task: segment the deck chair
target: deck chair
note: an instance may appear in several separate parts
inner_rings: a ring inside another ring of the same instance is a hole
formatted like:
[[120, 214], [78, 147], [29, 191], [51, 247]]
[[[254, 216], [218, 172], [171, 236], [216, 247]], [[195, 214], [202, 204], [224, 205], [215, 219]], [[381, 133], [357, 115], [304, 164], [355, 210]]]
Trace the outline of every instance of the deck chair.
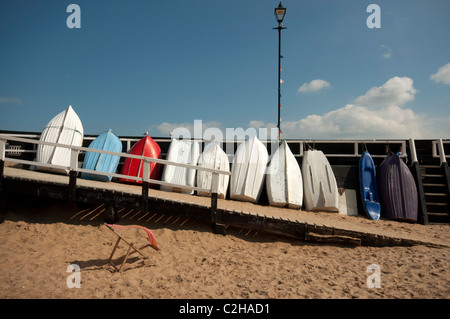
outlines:
[[[151, 247], [156, 250], [160, 250], [157, 244], [156, 239], [152, 231], [142, 226], [136, 225], [125, 226], [112, 224], [103, 224], [114, 233], [118, 238], [116, 242], [108, 260], [108, 264], [114, 267], [115, 270], [121, 273], [130, 253], [133, 250], [140, 254], [144, 259], [148, 259], [148, 257], [144, 255], [141, 251], [130, 242], [123, 237], [120, 233], [116, 232], [116, 230], [121, 229], [125, 229], [134, 228], [141, 229], [145, 231], [148, 237]], [[129, 247], [120, 267], [121, 268], [117, 268], [117, 266], [112, 263], [112, 259], [115, 252], [121, 240], [125, 242]]]

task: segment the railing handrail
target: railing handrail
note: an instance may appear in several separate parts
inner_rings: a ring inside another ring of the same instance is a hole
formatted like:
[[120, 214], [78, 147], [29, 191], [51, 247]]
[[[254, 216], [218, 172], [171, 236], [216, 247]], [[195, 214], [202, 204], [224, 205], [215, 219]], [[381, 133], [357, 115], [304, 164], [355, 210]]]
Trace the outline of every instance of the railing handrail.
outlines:
[[[67, 148], [73, 150], [89, 152], [93, 152], [110, 155], [116, 156], [125, 157], [157, 163], [164, 165], [171, 165], [191, 169], [201, 170], [203, 171], [225, 175], [231, 175], [231, 172], [227, 171], [209, 168], [196, 165], [180, 163], [175, 162], [167, 160], [159, 159], [143, 156], [125, 153], [121, 153], [79, 146], [75, 146], [67, 144], [62, 144], [56, 143], [37, 140], [15, 137], [7, 137], [1, 134], [0, 135], [0, 140], [11, 140], [19, 142], [34, 144], [38, 144], [57, 147]], [[31, 162], [36, 164], [39, 162]]]
[[[408, 140], [397, 139], [393, 140], [383, 139], [338, 139], [334, 140], [326, 139], [286, 139], [288, 144], [299, 143], [299, 151], [295, 153], [292, 149], [294, 157], [302, 157], [308, 145], [321, 144], [354, 144], [353, 152], [349, 152], [337, 154], [323, 152], [328, 157], [358, 157], [362, 155], [359, 151], [360, 144], [399, 144], [403, 146], [403, 150], [406, 150], [406, 143]], [[1, 133], [0, 135], [5, 138], [11, 140], [16, 140], [16, 137], [28, 136], [31, 138], [39, 138], [39, 135], [35, 134], [27, 134], [22, 132], [17, 134], [11, 133]], [[131, 147], [131, 142], [138, 142], [142, 137], [135, 137], [127, 136], [125, 137], [119, 137], [120, 141], [127, 144], [127, 152]], [[222, 145], [245, 142], [245, 139], [235, 139], [231, 140], [221, 140], [220, 143]], [[437, 140], [428, 139], [433, 142], [433, 157], [438, 159], [441, 155], [437, 155]], [[159, 138], [154, 138], [155, 142], [170, 143], [172, 138], [157, 137]], [[264, 144], [270, 144], [274, 142], [274, 140], [267, 139], [260, 141]], [[212, 140], [190, 139], [204, 143], [212, 142]], [[95, 136], [85, 136], [84, 140], [92, 140], [96, 138]], [[374, 157], [385, 157], [385, 154], [370, 154]], [[21, 152], [31, 152], [35, 153], [37, 150], [21, 150]], [[449, 144], [450, 140], [443, 139], [443, 144]], [[228, 156], [232, 156], [233, 153], [226, 152]], [[80, 148], [81, 151], [86, 151], [86, 148]], [[405, 152], [401, 156], [402, 157], [407, 157]], [[444, 157], [446, 158], [450, 157], [448, 154]], [[130, 157], [134, 156], [130, 154]]]
[[417, 163], [418, 161], [417, 153], [416, 151], [415, 142], [413, 138], [410, 138], [409, 144], [410, 148], [411, 157], [412, 161], [410, 162], [414, 163]]
[[[437, 139], [432, 142], [432, 156], [435, 158], [439, 158], [440, 160], [440, 165], [448, 161], [446, 159], [448, 156], [450, 159], [450, 154], [448, 155], [445, 154], [444, 148], [444, 144], [450, 144], [450, 141], [444, 141], [441, 139]], [[437, 150], [439, 150], [439, 155], [437, 155]]]
[[[41, 141], [34, 139], [29, 139], [14, 137], [8, 137], [0, 134], [0, 187], [2, 187], [2, 182], [4, 174], [4, 162], [8, 161], [28, 164], [37, 166], [41, 165], [49, 167], [60, 168], [64, 170], [69, 170], [69, 177], [67, 197], [73, 200], [76, 200], [76, 184], [78, 172], [86, 172], [97, 175], [118, 176], [122, 174], [113, 174], [79, 168], [78, 163], [79, 151], [85, 151], [94, 152], [111, 155], [139, 159], [143, 161], [143, 172], [142, 177], [135, 177], [126, 175], [122, 175], [123, 178], [142, 181], [141, 190], [142, 190], [141, 201], [142, 210], [148, 211], [148, 193], [150, 184], [157, 184], [174, 188], [209, 193], [211, 200], [211, 224], [214, 229], [221, 221], [221, 214], [218, 210], [217, 206], [219, 189], [219, 175], [231, 175], [231, 171], [219, 170], [201, 166], [178, 163], [166, 160], [134, 155], [126, 153], [119, 153], [83, 147]], [[14, 159], [6, 158], [5, 153], [7, 139], [20, 142], [45, 145], [57, 147], [68, 148], [70, 151], [69, 167], [18, 159]], [[199, 187], [170, 183], [158, 180], [150, 179], [150, 162], [161, 163], [159, 164], [176, 166], [190, 169], [206, 171], [212, 173], [211, 184], [209, 189]]]

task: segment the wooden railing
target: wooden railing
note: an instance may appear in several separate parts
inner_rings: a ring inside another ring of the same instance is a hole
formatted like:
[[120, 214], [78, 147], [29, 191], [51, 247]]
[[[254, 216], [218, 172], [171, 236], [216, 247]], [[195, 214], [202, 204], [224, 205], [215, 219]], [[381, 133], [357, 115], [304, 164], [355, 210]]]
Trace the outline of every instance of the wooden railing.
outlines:
[[[0, 178], [3, 178], [4, 168], [4, 162], [8, 162], [28, 165], [66, 170], [69, 172], [69, 189], [75, 190], [78, 173], [84, 173], [130, 179], [142, 182], [142, 196], [143, 210], [148, 210], [147, 204], [148, 202], [148, 192], [150, 184], [155, 184], [194, 191], [206, 192], [211, 194], [211, 220], [214, 226], [216, 222], [217, 202], [217, 196], [219, 184], [219, 175], [232, 175], [229, 171], [215, 169], [189, 164], [179, 163], [167, 160], [153, 158], [125, 153], [120, 153], [90, 148], [55, 143], [0, 134]], [[78, 156], [80, 151], [98, 153], [135, 159], [143, 161], [143, 177], [112, 173], [102, 172], [81, 168], [78, 162]], [[45, 145], [70, 149], [70, 164], [66, 166], [57, 165], [15, 158], [6, 157], [6, 144], [8, 140], [12, 141], [37, 145]], [[212, 174], [211, 188], [207, 189], [199, 187], [169, 183], [160, 180], [150, 179], [150, 167], [151, 163], [157, 163], [163, 165], [169, 165], [208, 172]]]
[[[440, 160], [440, 165], [448, 161], [445, 159], [448, 157], [450, 157], [450, 154], [448, 155], [445, 154], [444, 148], [444, 144], [450, 144], [450, 141], [444, 141], [441, 139], [437, 139], [439, 140], [433, 141], [432, 146], [432, 153], [434, 158], [439, 158]], [[439, 151], [439, 155], [438, 153]]]
[[[386, 144], [403, 146], [403, 150], [406, 150], [406, 140], [325, 140], [314, 140], [286, 139], [287, 143], [291, 146], [291, 150], [296, 157], [303, 157], [304, 151], [310, 148], [315, 148], [316, 145], [333, 144], [344, 146], [350, 151], [335, 153], [329, 153], [324, 151], [325, 156], [339, 158], [360, 157], [362, 152], [360, 150], [371, 144], [375, 145]], [[15, 137], [21, 137], [33, 139], [38, 139], [40, 135], [34, 134], [16, 133], [10, 133], [8, 134], [0, 134], [4, 137], [11, 140]], [[119, 137], [121, 141], [126, 144], [124, 148], [127, 152], [134, 143], [140, 140], [140, 137]], [[221, 141], [222, 145], [240, 144], [246, 140], [236, 139], [234, 140], [225, 140]], [[262, 143], [266, 145], [267, 149], [270, 150], [271, 146], [275, 144], [273, 140], [261, 140]], [[160, 143], [170, 143], [171, 139], [169, 138], [154, 138], [155, 142]], [[233, 150], [229, 152], [225, 146], [224, 150], [231, 159], [234, 154], [234, 147], [232, 147]], [[22, 150], [18, 152], [26, 153], [36, 153], [36, 149], [32, 150]], [[84, 137], [85, 141], [91, 141], [95, 139], [95, 136]], [[372, 157], [385, 157], [385, 154], [371, 154]], [[205, 143], [212, 142], [209, 140], [195, 140], [201, 143]], [[450, 141], [444, 141], [444, 143], [450, 143]]]

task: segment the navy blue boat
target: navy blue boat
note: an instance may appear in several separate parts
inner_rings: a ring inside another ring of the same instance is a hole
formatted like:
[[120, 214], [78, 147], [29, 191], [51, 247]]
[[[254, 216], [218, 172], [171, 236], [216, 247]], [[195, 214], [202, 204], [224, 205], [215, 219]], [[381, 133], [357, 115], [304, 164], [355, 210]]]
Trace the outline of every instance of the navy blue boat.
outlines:
[[400, 159], [398, 155], [390, 154], [383, 162], [380, 166], [378, 173], [378, 182], [382, 211], [382, 216], [390, 219], [397, 220], [416, 222], [418, 218], [418, 194], [414, 178], [405, 163]]
[[[120, 156], [105, 154], [94, 152], [86, 152], [83, 165], [83, 168], [100, 172], [115, 173], [120, 160]], [[119, 138], [110, 130], [106, 131], [93, 140], [89, 146], [90, 148], [120, 153], [122, 150], [122, 144]], [[112, 177], [110, 176], [100, 175], [83, 172], [80, 178], [102, 181], [111, 181]]]
[[362, 202], [366, 213], [371, 219], [375, 220], [379, 220], [381, 208], [380, 205], [377, 188], [376, 172], [376, 168], [372, 158], [370, 154], [366, 150], [361, 156], [359, 164], [360, 185]]

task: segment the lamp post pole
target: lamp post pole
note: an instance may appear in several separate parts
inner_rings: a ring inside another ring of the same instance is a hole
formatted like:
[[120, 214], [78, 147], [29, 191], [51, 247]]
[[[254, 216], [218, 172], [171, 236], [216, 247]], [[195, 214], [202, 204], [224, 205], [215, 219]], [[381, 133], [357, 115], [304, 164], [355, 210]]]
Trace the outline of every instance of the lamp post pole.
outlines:
[[284, 18], [286, 12], [286, 8], [282, 7], [281, 1], [276, 9], [275, 7], [275, 16], [279, 25], [275, 28], [272, 29], [278, 29], [278, 86], [278, 125], [277, 123], [278, 131], [278, 140], [281, 140], [281, 113], [281, 31], [282, 29], [286, 29], [286, 27], [283, 27], [282, 22]]

